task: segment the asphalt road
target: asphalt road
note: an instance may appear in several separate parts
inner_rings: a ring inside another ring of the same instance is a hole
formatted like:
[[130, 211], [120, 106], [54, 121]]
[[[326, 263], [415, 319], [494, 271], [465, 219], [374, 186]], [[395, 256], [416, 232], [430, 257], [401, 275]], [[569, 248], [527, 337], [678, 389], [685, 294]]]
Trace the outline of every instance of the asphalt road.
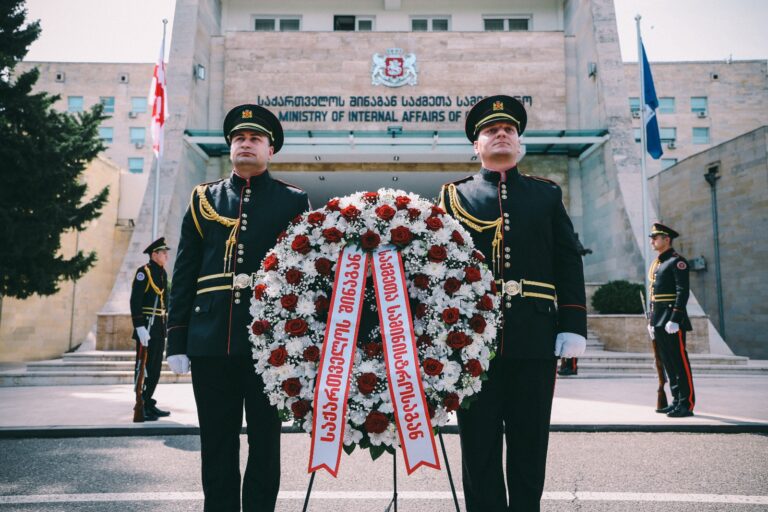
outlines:
[[[768, 511], [768, 436], [743, 434], [601, 433], [556, 433], [551, 435], [547, 478], [542, 510], [591, 512]], [[0, 511], [174, 512], [203, 510], [199, 474], [199, 440], [193, 436], [137, 437], [0, 440]], [[367, 453], [356, 452], [351, 456], [343, 455], [338, 480], [321, 473], [316, 478], [309, 510], [314, 511], [385, 511], [392, 491], [392, 459], [387, 454], [374, 463]], [[398, 511], [454, 511], [446, 472], [423, 468], [406, 478], [401, 456], [398, 460]], [[308, 478], [306, 472], [309, 437], [302, 434], [287, 434], [282, 437], [283, 469], [278, 511], [301, 511]], [[444, 436], [457, 488], [461, 490], [460, 459], [458, 435]], [[246, 440], [243, 436], [241, 450], [245, 461]]]

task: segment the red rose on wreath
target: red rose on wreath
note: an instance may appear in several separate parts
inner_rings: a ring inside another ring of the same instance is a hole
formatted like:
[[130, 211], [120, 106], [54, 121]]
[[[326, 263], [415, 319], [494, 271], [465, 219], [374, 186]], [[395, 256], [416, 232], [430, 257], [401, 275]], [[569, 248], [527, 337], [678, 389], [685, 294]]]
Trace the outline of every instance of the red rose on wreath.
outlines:
[[362, 394], [367, 395], [371, 394], [374, 390], [378, 382], [378, 377], [373, 373], [364, 373], [357, 377], [357, 385], [359, 390]]
[[343, 232], [334, 227], [323, 229], [322, 234], [326, 241], [330, 243], [335, 243], [340, 242], [343, 236]]
[[445, 247], [437, 245], [432, 245], [428, 251], [428, 257], [429, 261], [436, 262], [440, 262], [444, 261], [447, 257], [447, 252]]
[[311, 407], [311, 403], [307, 400], [299, 400], [291, 404], [291, 410], [295, 418], [301, 418], [305, 417], [308, 412], [309, 412]]
[[437, 206], [433, 206], [435, 205], [431, 206], [431, 214], [434, 216], [442, 215], [445, 214], [445, 210]]
[[386, 221], [391, 220], [394, 216], [397, 211], [390, 206], [385, 204], [380, 206], [376, 208], [375, 212], [377, 216], [381, 219]]
[[374, 249], [379, 246], [380, 240], [380, 236], [376, 233], [370, 230], [369, 230], [360, 237], [360, 242], [362, 249], [366, 250], [370, 250]]
[[290, 268], [286, 273], [286, 281], [288, 284], [295, 285], [301, 281], [303, 277], [303, 273], [295, 268]]
[[298, 215], [289, 222], [293, 225], [295, 225], [301, 223], [303, 219], [302, 215]]
[[471, 338], [462, 332], [452, 331], [447, 335], [446, 344], [451, 348], [455, 350], [459, 350], [464, 347], [471, 343]]
[[461, 285], [461, 281], [452, 277], [447, 279], [443, 285], [444, 290], [447, 294], [452, 295], [460, 289]]
[[490, 288], [492, 293], [495, 294], [496, 294], [498, 290], [497, 285], [495, 280], [492, 280], [491, 282], [491, 286]]
[[422, 363], [423, 368], [425, 373], [430, 376], [434, 376], [438, 375], [442, 372], [444, 365], [439, 361], [433, 358], [426, 358]]
[[377, 202], [380, 195], [376, 192], [367, 192], [363, 194], [363, 199], [369, 203], [373, 204]]
[[473, 256], [474, 257], [481, 262], [484, 262], [486, 258], [485, 257], [480, 251], [476, 250], [474, 250], [472, 254]]
[[288, 355], [287, 350], [283, 347], [279, 347], [273, 350], [272, 350], [269, 358], [268, 363], [276, 367], [282, 366], [287, 359]]
[[483, 333], [487, 325], [486, 321], [481, 315], [475, 314], [470, 320], [469, 325], [475, 332], [479, 334]]
[[254, 297], [257, 301], [262, 299], [267, 288], [265, 284], [259, 284], [254, 287]]
[[417, 339], [417, 345], [420, 347], [428, 347], [433, 345], [432, 340], [432, 338], [427, 334], [421, 334]]
[[315, 307], [316, 314], [321, 314], [326, 312], [329, 310], [330, 302], [328, 298], [324, 296], [321, 296], [316, 299], [314, 303]]
[[402, 247], [406, 246], [412, 241], [413, 235], [411, 231], [407, 227], [403, 226], [400, 226], [389, 231], [392, 243], [397, 246]]
[[389, 421], [386, 415], [380, 412], [376, 411], [372, 411], [367, 417], [364, 423], [365, 428], [367, 432], [372, 433], [379, 434], [385, 431], [389, 423]]
[[477, 282], [481, 280], [481, 274], [480, 270], [475, 267], [465, 267], [464, 272], [465, 270], [465, 280], [469, 283]]
[[305, 320], [298, 318], [288, 320], [285, 324], [285, 332], [292, 336], [302, 336], [307, 330], [308, 326]]
[[289, 294], [281, 297], [280, 302], [282, 307], [287, 310], [292, 311], [294, 310], [296, 306], [298, 301], [298, 297], [294, 294]]
[[408, 216], [410, 220], [415, 220], [419, 218], [421, 214], [421, 211], [417, 208], [408, 208]]
[[483, 373], [483, 369], [481, 363], [477, 359], [473, 359], [468, 361], [465, 365], [465, 369], [469, 372], [471, 376], [475, 377], [479, 377]]
[[360, 215], [360, 211], [354, 205], [350, 205], [341, 210], [341, 215], [348, 221], [354, 220]]
[[425, 222], [428, 229], [432, 231], [436, 231], [442, 228], [443, 226], [443, 222], [437, 217], [431, 216], [433, 217], [428, 217]]
[[415, 316], [419, 319], [423, 318], [426, 314], [427, 312], [427, 308], [426, 304], [422, 303], [419, 303], [416, 308]]
[[281, 386], [284, 392], [290, 397], [297, 396], [300, 392], [302, 387], [301, 383], [299, 379], [294, 377], [295, 378], [289, 378], [284, 381]]
[[410, 203], [410, 199], [406, 196], [397, 196], [395, 199], [395, 203], [398, 210], [402, 210], [407, 208], [409, 203]]
[[479, 309], [485, 311], [489, 311], [493, 309], [493, 303], [492, 299], [489, 295], [485, 294], [480, 300], [477, 306], [478, 308]]
[[454, 230], [451, 235], [451, 239], [458, 245], [462, 246], [466, 243], [463, 237], [458, 231]]
[[327, 276], [331, 274], [332, 262], [328, 259], [323, 257], [319, 257], [315, 262], [315, 268], [319, 274]]
[[315, 211], [308, 214], [307, 219], [308, 223], [312, 225], [319, 225], [324, 221], [326, 217], [324, 213], [317, 211]]
[[422, 274], [418, 274], [414, 276], [413, 281], [415, 286], [420, 289], [425, 290], [429, 287], [429, 279], [426, 275]]
[[251, 327], [253, 334], [257, 335], [261, 335], [265, 333], [269, 329], [270, 325], [267, 320], [260, 320], [253, 323]]
[[307, 347], [303, 352], [303, 357], [306, 361], [311, 362], [315, 362], [319, 361], [320, 355], [320, 351], [318, 347], [314, 345]]
[[339, 211], [339, 207], [340, 199], [336, 198], [329, 200], [326, 205], [326, 209], [330, 211]]
[[277, 237], [277, 242], [279, 242], [283, 240], [287, 237], [287, 231], [283, 230], [285, 231], [280, 232]]
[[272, 254], [267, 255], [263, 262], [263, 267], [265, 271], [269, 271], [274, 270], [278, 268], [278, 258], [274, 253], [270, 253]]
[[374, 358], [378, 356], [382, 353], [382, 343], [370, 342], [364, 345], [364, 350], [365, 353], [368, 358]]
[[456, 308], [445, 308], [442, 313], [442, 318], [445, 323], [449, 325], [456, 323], [459, 319], [459, 310]]
[[448, 412], [452, 412], [458, 410], [460, 404], [458, 396], [456, 393], [449, 393], [443, 398], [443, 403], [446, 408]]

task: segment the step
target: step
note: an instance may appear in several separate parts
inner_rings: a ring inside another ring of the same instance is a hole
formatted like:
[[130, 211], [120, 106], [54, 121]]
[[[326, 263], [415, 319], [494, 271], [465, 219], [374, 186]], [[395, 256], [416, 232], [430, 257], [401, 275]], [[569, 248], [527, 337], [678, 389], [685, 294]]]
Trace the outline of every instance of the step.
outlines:
[[135, 351], [85, 351], [83, 352], [75, 352], [63, 354], [62, 358], [65, 360], [70, 361], [98, 360], [103, 361], [134, 360], [136, 356]]
[[[652, 365], [654, 364], [654, 359], [652, 354], [638, 353], [623, 353], [599, 351], [600, 352], [587, 351], [584, 355], [579, 358], [579, 363], [597, 363], [610, 365], [615, 364], [640, 363], [646, 362]], [[739, 366], [746, 366], [749, 362], [749, 358], [740, 356], [715, 355], [711, 354], [688, 354], [692, 365], [701, 364]]]
[[[652, 363], [636, 363], [604, 364], [583, 362], [579, 360], [578, 368], [579, 374], [631, 374], [644, 375], [655, 374], [656, 370]], [[768, 365], [727, 365], [697, 364], [693, 362], [691, 365], [694, 378], [699, 374], [744, 375], [768, 375]]]
[[[44, 361], [29, 363], [27, 365], [27, 372], [64, 371], [84, 371], [88, 372], [109, 371], [134, 371], [134, 360], [106, 361], [94, 360], [96, 361], [85, 360], [81, 361], [59, 360]], [[167, 362], [163, 361], [163, 369], [168, 370]]]
[[[51, 371], [29, 372], [18, 371], [16, 372], [0, 372], [0, 387], [21, 386], [83, 385], [100, 385], [133, 384], [134, 375], [132, 371]], [[160, 384], [173, 383], [186, 383], [191, 382], [191, 374], [177, 375], [169, 371], [162, 371], [160, 379]]]

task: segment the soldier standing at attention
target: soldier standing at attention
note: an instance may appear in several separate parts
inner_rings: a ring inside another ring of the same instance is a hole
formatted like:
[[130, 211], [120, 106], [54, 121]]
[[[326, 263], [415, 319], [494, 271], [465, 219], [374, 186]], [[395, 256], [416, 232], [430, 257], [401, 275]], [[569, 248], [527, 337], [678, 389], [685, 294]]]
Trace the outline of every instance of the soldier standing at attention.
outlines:
[[[519, 136], [525, 131], [527, 116], [523, 105], [512, 97], [499, 95], [483, 99], [472, 108], [467, 117], [465, 131], [483, 165], [479, 173], [442, 187], [440, 194], [440, 205], [466, 227], [494, 273], [501, 298], [503, 324], [499, 330], [497, 350], [480, 393], [469, 409], [458, 409], [458, 421], [462, 453], [464, 492], [467, 512], [539, 511], [544, 484], [550, 420], [558, 357], [579, 357], [586, 347], [586, 322], [585, 291], [582, 262], [572, 224], [565, 210], [560, 187], [550, 180], [521, 174], [516, 165], [520, 150]], [[506, 445], [506, 487], [502, 463], [503, 441]]]
[[142, 394], [144, 406], [143, 413], [145, 421], [154, 421], [161, 417], [169, 416], [170, 412], [159, 409], [153, 396], [160, 377], [165, 346], [166, 330], [167, 274], [164, 267], [168, 258], [168, 249], [163, 236], [150, 244], [143, 252], [149, 256], [149, 262], [137, 269], [133, 281], [130, 302], [131, 315], [134, 328], [133, 338], [136, 342], [136, 375], [138, 375], [139, 367], [143, 362], [143, 350], [147, 351], [144, 383]]
[[659, 255], [651, 265], [649, 271], [650, 313], [649, 334], [657, 343], [662, 364], [669, 379], [670, 390], [673, 400], [669, 407], [657, 410], [671, 417], [686, 417], [693, 416], [695, 397], [691, 368], [686, 348], [686, 332], [692, 330], [686, 307], [689, 296], [689, 266], [687, 260], [675, 251], [672, 245], [672, 240], [680, 235], [676, 231], [660, 223], [654, 223], [650, 235], [650, 244]]
[[249, 336], [252, 319], [249, 310], [254, 276], [266, 254], [292, 219], [310, 209], [306, 192], [271, 177], [267, 165], [283, 144], [283, 130], [278, 120], [268, 109], [255, 105], [240, 105], [226, 115], [223, 126], [233, 168], [230, 177], [196, 187], [182, 222], [178, 256], [174, 267], [169, 316], [168, 362], [175, 373], [186, 373], [190, 368], [200, 427], [203, 489], [205, 497], [204, 511], [240, 511], [240, 482], [239, 443], [244, 407], [247, 425], [248, 460], [242, 484], [242, 506], [244, 511], [274, 511], [280, 480], [280, 419], [264, 394], [262, 378], [255, 373]]

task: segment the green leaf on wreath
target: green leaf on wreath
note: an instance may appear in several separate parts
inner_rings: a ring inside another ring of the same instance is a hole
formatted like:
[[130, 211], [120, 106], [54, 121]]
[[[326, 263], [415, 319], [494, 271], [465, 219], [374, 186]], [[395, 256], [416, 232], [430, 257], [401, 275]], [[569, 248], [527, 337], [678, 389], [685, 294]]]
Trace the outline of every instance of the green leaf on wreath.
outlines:
[[477, 400], [477, 395], [473, 395], [464, 398], [461, 404], [461, 408], [467, 410], [465, 409], [469, 409], [472, 403]]
[[288, 421], [291, 417], [291, 413], [287, 410], [289, 409], [282, 409], [278, 411], [279, 420], [280, 418], [281, 422], [283, 422]]
[[481, 382], [487, 381], [489, 378], [486, 371], [484, 373], [480, 375], [480, 378]]
[[348, 445], [347, 444], [343, 444], [343, 448], [345, 452], [347, 455], [351, 455], [354, 451], [356, 447], [356, 445], [357, 444], [353, 443]]
[[378, 445], [372, 445], [369, 451], [370, 451], [371, 456], [372, 460], [375, 460], [381, 456], [386, 450], [385, 446], [382, 444]]

